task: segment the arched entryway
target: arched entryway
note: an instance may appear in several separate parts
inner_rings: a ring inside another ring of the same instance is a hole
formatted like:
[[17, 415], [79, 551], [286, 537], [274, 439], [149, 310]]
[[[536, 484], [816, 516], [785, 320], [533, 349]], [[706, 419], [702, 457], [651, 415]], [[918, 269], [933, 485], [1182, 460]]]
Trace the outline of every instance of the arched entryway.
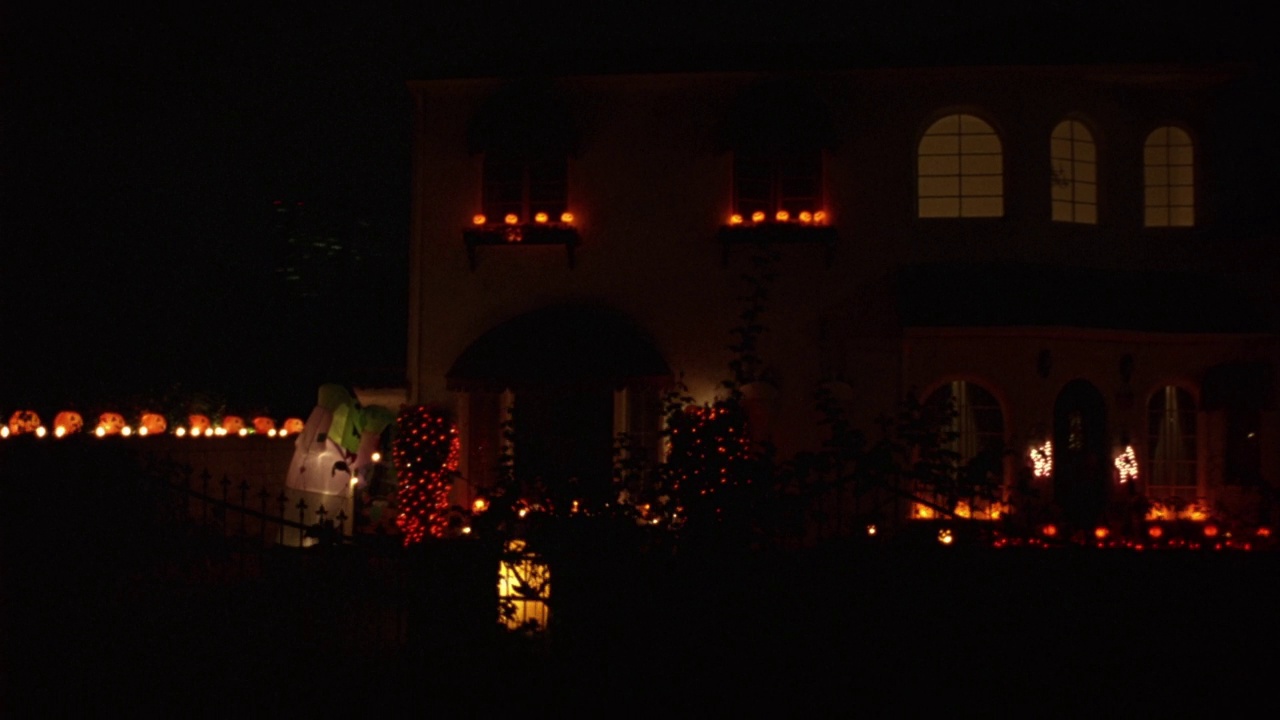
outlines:
[[[646, 333], [627, 316], [605, 307], [577, 304], [548, 307], [513, 318], [484, 333], [461, 354], [447, 374], [448, 388], [466, 393], [467, 414], [464, 452], [470, 461], [471, 482], [483, 485], [496, 479], [496, 463], [504, 440], [509, 439], [516, 480], [529, 491], [545, 492], [553, 502], [566, 503], [578, 498], [596, 504], [608, 501], [612, 488], [613, 444], [619, 409], [614, 403], [618, 391], [630, 388], [651, 388], [670, 381], [671, 371]], [[507, 402], [510, 406], [510, 425], [504, 428]]]
[[1105, 507], [1111, 476], [1111, 469], [1105, 400], [1095, 386], [1083, 379], [1076, 379], [1066, 384], [1060, 392], [1054, 405], [1053, 472], [1054, 501], [1062, 510], [1068, 523], [1077, 528], [1091, 528], [1098, 522]]

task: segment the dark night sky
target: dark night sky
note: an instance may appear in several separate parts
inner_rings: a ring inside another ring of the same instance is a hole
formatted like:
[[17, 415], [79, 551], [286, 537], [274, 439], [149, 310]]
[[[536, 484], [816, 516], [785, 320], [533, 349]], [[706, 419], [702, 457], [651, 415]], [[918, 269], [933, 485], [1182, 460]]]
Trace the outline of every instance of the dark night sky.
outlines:
[[[247, 14], [226, 9], [147, 12], [114, 8], [7, 10], [0, 20], [3, 31], [3, 189], [0, 270], [0, 413], [28, 404], [48, 410], [73, 403], [87, 410], [180, 388], [223, 395], [242, 413], [265, 405], [275, 413], [307, 411], [320, 381], [352, 379], [355, 368], [400, 366], [404, 363], [410, 109], [404, 81], [414, 78], [527, 72], [820, 67], [832, 64], [923, 64], [961, 59], [980, 63], [1256, 59], [1272, 42], [1255, 9], [1236, 13], [1228, 2], [1172, 9], [1169, 3], [1145, 2], [1107, 11], [1102, 3], [1042, 2], [1029, 9], [989, 14], [984, 3], [909, 0], [885, 9], [858, 8], [859, 2], [779, 3], [771, 8], [695, 3], [633, 3], [625, 15], [599, 4], [571, 11], [510, 2], [431, 3], [319, 13], [313, 3], [263, 3]], [[278, 292], [274, 201], [302, 202], [323, 226], [363, 235], [374, 257], [321, 298], [300, 299]]]

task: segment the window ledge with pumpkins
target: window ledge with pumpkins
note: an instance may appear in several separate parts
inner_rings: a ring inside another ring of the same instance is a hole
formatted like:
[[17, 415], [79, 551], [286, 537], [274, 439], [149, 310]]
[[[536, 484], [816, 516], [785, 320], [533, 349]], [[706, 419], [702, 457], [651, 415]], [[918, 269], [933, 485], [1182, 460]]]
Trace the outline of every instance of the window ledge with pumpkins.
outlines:
[[533, 215], [532, 222], [523, 222], [516, 213], [508, 213], [495, 223], [486, 214], [478, 214], [473, 217], [471, 226], [463, 230], [463, 240], [466, 247], [469, 266], [474, 271], [477, 265], [477, 248], [484, 246], [510, 247], [558, 245], [565, 247], [569, 268], [575, 267], [575, 251], [581, 240], [580, 234], [574, 224], [575, 219], [572, 213], [563, 211], [556, 220], [543, 211]]
[[737, 213], [731, 215], [727, 224], [721, 227], [719, 237], [723, 250], [722, 263], [727, 265], [730, 252], [734, 246], [751, 245], [776, 245], [816, 244], [824, 246], [826, 264], [830, 265], [838, 235], [835, 228], [828, 225], [828, 214], [824, 211], [801, 211], [793, 215], [786, 210], [775, 212], [775, 216], [769, 219], [763, 211], [756, 211], [748, 216]]

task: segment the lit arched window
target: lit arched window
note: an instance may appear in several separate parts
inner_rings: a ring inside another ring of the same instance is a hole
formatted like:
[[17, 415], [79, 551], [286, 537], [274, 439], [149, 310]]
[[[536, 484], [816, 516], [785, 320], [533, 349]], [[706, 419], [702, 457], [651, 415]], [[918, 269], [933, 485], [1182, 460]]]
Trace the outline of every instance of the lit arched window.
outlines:
[[1092, 135], [1083, 123], [1073, 120], [1067, 120], [1060, 123], [1052, 132], [1050, 149], [1052, 220], [1096, 225], [1097, 219], [1096, 166], [1095, 147]]
[[1001, 141], [991, 126], [980, 118], [965, 114], [954, 114], [941, 118], [927, 129], [918, 146], [918, 217], [1003, 217], [1003, 166]]
[[1153, 131], [1146, 139], [1144, 147], [1144, 186], [1145, 190], [1144, 223], [1146, 227], [1193, 226], [1195, 217], [1194, 206], [1194, 149], [1190, 136], [1184, 131], [1174, 126], [1162, 126]]
[[1175, 495], [1188, 499], [1195, 498], [1197, 485], [1196, 460], [1196, 409], [1194, 400], [1189, 392], [1175, 386], [1165, 386], [1155, 392], [1148, 403], [1149, 425], [1149, 448], [1150, 468], [1147, 475], [1149, 487], [1160, 496]]
[[[998, 402], [990, 392], [977, 384], [965, 381], [953, 381], [943, 385], [929, 395], [924, 404], [948, 419], [942, 429], [950, 437], [943, 447], [957, 454], [955, 484], [949, 487], [918, 485], [915, 490], [917, 496], [937, 506], [950, 506], [956, 516], [980, 520], [995, 520], [1008, 510], [997, 491], [1003, 481], [1003, 451], [1004, 429], [1003, 415]], [[936, 516], [929, 504], [917, 502], [912, 505], [911, 518], [930, 519]]]

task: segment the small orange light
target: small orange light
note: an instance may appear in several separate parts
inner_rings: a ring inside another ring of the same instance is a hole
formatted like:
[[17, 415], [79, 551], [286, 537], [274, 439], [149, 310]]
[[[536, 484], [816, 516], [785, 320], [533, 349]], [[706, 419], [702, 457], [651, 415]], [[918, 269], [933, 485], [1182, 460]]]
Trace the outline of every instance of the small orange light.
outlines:
[[514, 225], [518, 223], [518, 216], [512, 213], [510, 213], [505, 216], [504, 220], [506, 224]]
[[575, 219], [574, 215], [570, 212], [563, 212], [560, 217], [560, 222], [567, 224], [573, 223]]
[[1256, 533], [1258, 537], [1270, 537], [1272, 532], [1270, 528], [1265, 526], [1262, 526], [1257, 529]]
[[802, 211], [799, 215], [799, 220], [803, 223], [810, 223], [813, 219], [813, 215], [808, 211]]
[[1095, 528], [1094, 534], [1097, 539], [1101, 540], [1107, 538], [1109, 534], [1109, 529], [1103, 525], [1099, 527]]
[[764, 211], [756, 211], [752, 213], [751, 220], [754, 222], [759, 223], [764, 221], [766, 217]]
[[476, 498], [473, 503], [473, 510], [478, 513], [483, 512], [488, 509], [488, 501], [484, 498]]
[[1158, 525], [1153, 525], [1148, 528], [1148, 534], [1151, 538], [1155, 539], [1159, 538], [1163, 536], [1163, 528]]
[[781, 210], [776, 213], [775, 217], [778, 222], [786, 222], [790, 220], [790, 215], [788, 211], [784, 210]]
[[1212, 538], [1217, 536], [1219, 532], [1219, 528], [1214, 524], [1206, 524], [1203, 528], [1203, 533], [1206, 538]]
[[474, 224], [478, 226], [486, 223], [487, 219], [484, 214], [475, 214], [472, 220]]
[[1055, 525], [1051, 524], [1046, 524], [1042, 529], [1042, 534], [1048, 537], [1054, 537], [1057, 533], [1057, 529]]
[[736, 213], [731, 215], [729, 221], [731, 225], [738, 225], [743, 223], [743, 219], [742, 215]]
[[813, 221], [816, 223], [825, 223], [828, 219], [825, 211], [817, 211], [813, 216]]
[[543, 212], [536, 213], [534, 218], [536, 223], [545, 223], [548, 221], [548, 217], [547, 213]]

